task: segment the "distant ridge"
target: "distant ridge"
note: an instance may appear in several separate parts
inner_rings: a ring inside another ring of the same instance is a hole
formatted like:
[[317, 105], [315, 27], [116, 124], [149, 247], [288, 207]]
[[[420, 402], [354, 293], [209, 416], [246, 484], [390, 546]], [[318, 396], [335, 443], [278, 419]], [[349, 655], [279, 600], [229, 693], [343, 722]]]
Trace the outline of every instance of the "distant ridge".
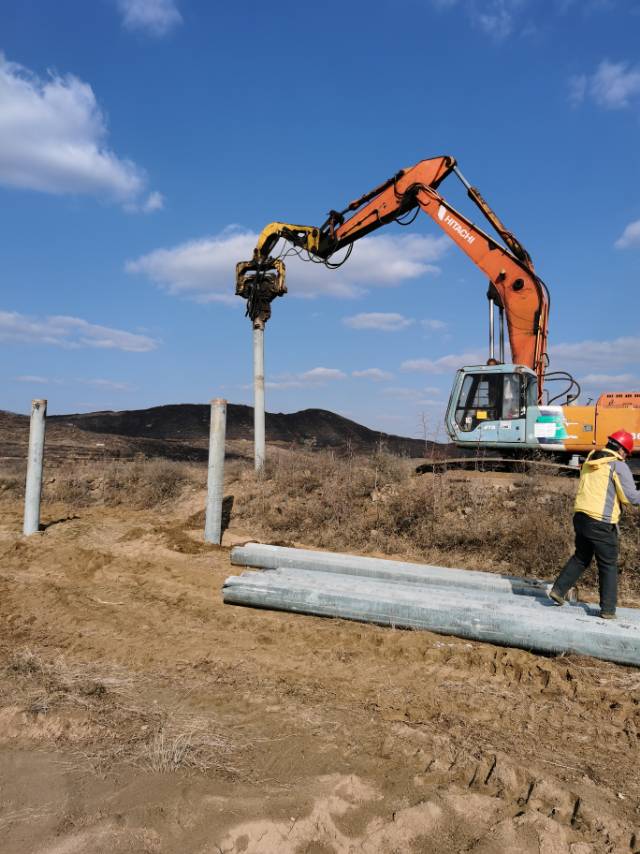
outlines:
[[[71, 452], [73, 446], [84, 447], [88, 454], [93, 447], [104, 447], [105, 455], [128, 456], [141, 452], [149, 456], [164, 456], [175, 459], [205, 459], [208, 442], [210, 407], [205, 404], [175, 404], [137, 410], [109, 411], [47, 416], [47, 435]], [[421, 459], [426, 453], [443, 446], [431, 442], [375, 431], [330, 411], [321, 409], [307, 409], [294, 413], [266, 413], [267, 442], [287, 446], [294, 445], [311, 448], [331, 448], [341, 451], [351, 450], [360, 453], [371, 453], [381, 446], [393, 453]], [[245, 405], [227, 404], [227, 439], [232, 440], [253, 440], [253, 408]], [[0, 411], [0, 443], [6, 456], [12, 437], [25, 443], [29, 417]], [[114, 441], [99, 442], [100, 437], [114, 437]]]

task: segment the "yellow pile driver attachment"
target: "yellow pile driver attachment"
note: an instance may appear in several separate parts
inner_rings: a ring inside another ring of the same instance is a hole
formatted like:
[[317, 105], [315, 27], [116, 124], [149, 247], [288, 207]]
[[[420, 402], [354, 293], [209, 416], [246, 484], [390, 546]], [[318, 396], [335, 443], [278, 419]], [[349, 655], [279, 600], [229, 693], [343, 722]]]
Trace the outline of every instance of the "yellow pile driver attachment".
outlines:
[[254, 325], [264, 326], [271, 314], [271, 302], [274, 298], [284, 295], [287, 291], [285, 280], [285, 266], [282, 260], [269, 257], [263, 258], [255, 256], [251, 261], [239, 262], [236, 266], [236, 294], [247, 300], [246, 316], [250, 318]]

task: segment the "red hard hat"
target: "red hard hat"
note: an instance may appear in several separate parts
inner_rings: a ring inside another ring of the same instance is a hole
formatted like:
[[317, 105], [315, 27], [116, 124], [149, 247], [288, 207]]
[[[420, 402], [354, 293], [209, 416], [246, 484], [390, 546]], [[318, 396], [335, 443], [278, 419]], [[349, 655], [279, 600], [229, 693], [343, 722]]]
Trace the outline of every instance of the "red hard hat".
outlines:
[[630, 433], [625, 430], [618, 430], [610, 435], [608, 439], [614, 441], [620, 445], [630, 454], [632, 453], [634, 445], [634, 439], [631, 433]]

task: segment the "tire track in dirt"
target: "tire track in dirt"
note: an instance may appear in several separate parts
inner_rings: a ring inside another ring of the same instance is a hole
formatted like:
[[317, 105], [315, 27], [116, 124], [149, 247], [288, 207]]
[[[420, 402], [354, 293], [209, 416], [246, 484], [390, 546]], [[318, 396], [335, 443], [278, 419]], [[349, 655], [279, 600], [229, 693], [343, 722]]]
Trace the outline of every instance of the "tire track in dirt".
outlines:
[[[50, 663], [62, 654], [69, 667], [92, 674], [125, 671], [133, 692], [125, 702], [80, 693], [80, 706], [61, 688], [48, 712], [24, 713], [6, 681], [0, 700], [6, 735], [0, 752], [57, 749], [66, 762], [80, 750], [117, 749], [118, 731], [145, 741], [139, 730], [169, 711], [184, 726], [197, 719], [239, 743], [233, 762], [243, 773], [230, 778], [214, 770], [197, 776], [177, 768], [178, 790], [188, 794], [190, 819], [176, 827], [177, 793], [160, 776], [133, 770], [114, 754], [100, 766], [111, 803], [116, 803], [117, 780], [126, 779], [134, 792], [155, 793], [164, 813], [147, 809], [134, 816], [122, 802], [117, 808], [127, 818], [119, 824], [114, 806], [99, 816], [98, 799], [76, 808], [94, 832], [95, 850], [124, 850], [136, 840], [140, 851], [178, 851], [178, 837], [194, 852], [257, 852], [266, 839], [279, 839], [277, 851], [467, 851], [482, 854], [507, 851], [583, 854], [638, 850], [640, 683], [639, 671], [577, 657], [552, 658], [420, 632], [403, 632], [345, 622], [225, 607], [218, 595], [223, 578], [232, 572], [226, 551], [197, 547], [192, 554], [176, 548], [170, 532], [181, 528], [172, 515], [93, 509], [29, 542], [0, 530], [0, 616], [5, 659], [27, 647]], [[43, 852], [82, 850], [87, 831], [77, 816], [72, 827], [59, 829], [60, 849], [45, 846], [48, 819], [42, 818]], [[88, 765], [70, 771], [64, 786], [77, 786]], [[19, 818], [10, 825], [18, 840]]]

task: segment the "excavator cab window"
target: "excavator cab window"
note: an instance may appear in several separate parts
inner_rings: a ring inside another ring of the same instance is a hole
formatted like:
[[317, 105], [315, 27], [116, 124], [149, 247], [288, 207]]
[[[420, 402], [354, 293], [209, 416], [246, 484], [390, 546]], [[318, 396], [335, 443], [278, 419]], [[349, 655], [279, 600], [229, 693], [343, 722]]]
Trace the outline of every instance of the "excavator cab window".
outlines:
[[456, 410], [456, 421], [461, 429], [466, 432], [474, 431], [480, 423], [487, 421], [494, 421], [498, 419], [502, 400], [502, 375], [488, 374], [468, 374], [464, 379]]
[[521, 374], [505, 374], [504, 377], [501, 420], [505, 420], [518, 419], [526, 416], [526, 392]]
[[465, 432], [471, 432], [484, 422], [524, 418], [526, 411], [526, 392], [521, 374], [512, 373], [504, 374], [478, 373], [480, 374], [467, 374], [464, 379], [456, 407], [455, 420], [461, 430]]

